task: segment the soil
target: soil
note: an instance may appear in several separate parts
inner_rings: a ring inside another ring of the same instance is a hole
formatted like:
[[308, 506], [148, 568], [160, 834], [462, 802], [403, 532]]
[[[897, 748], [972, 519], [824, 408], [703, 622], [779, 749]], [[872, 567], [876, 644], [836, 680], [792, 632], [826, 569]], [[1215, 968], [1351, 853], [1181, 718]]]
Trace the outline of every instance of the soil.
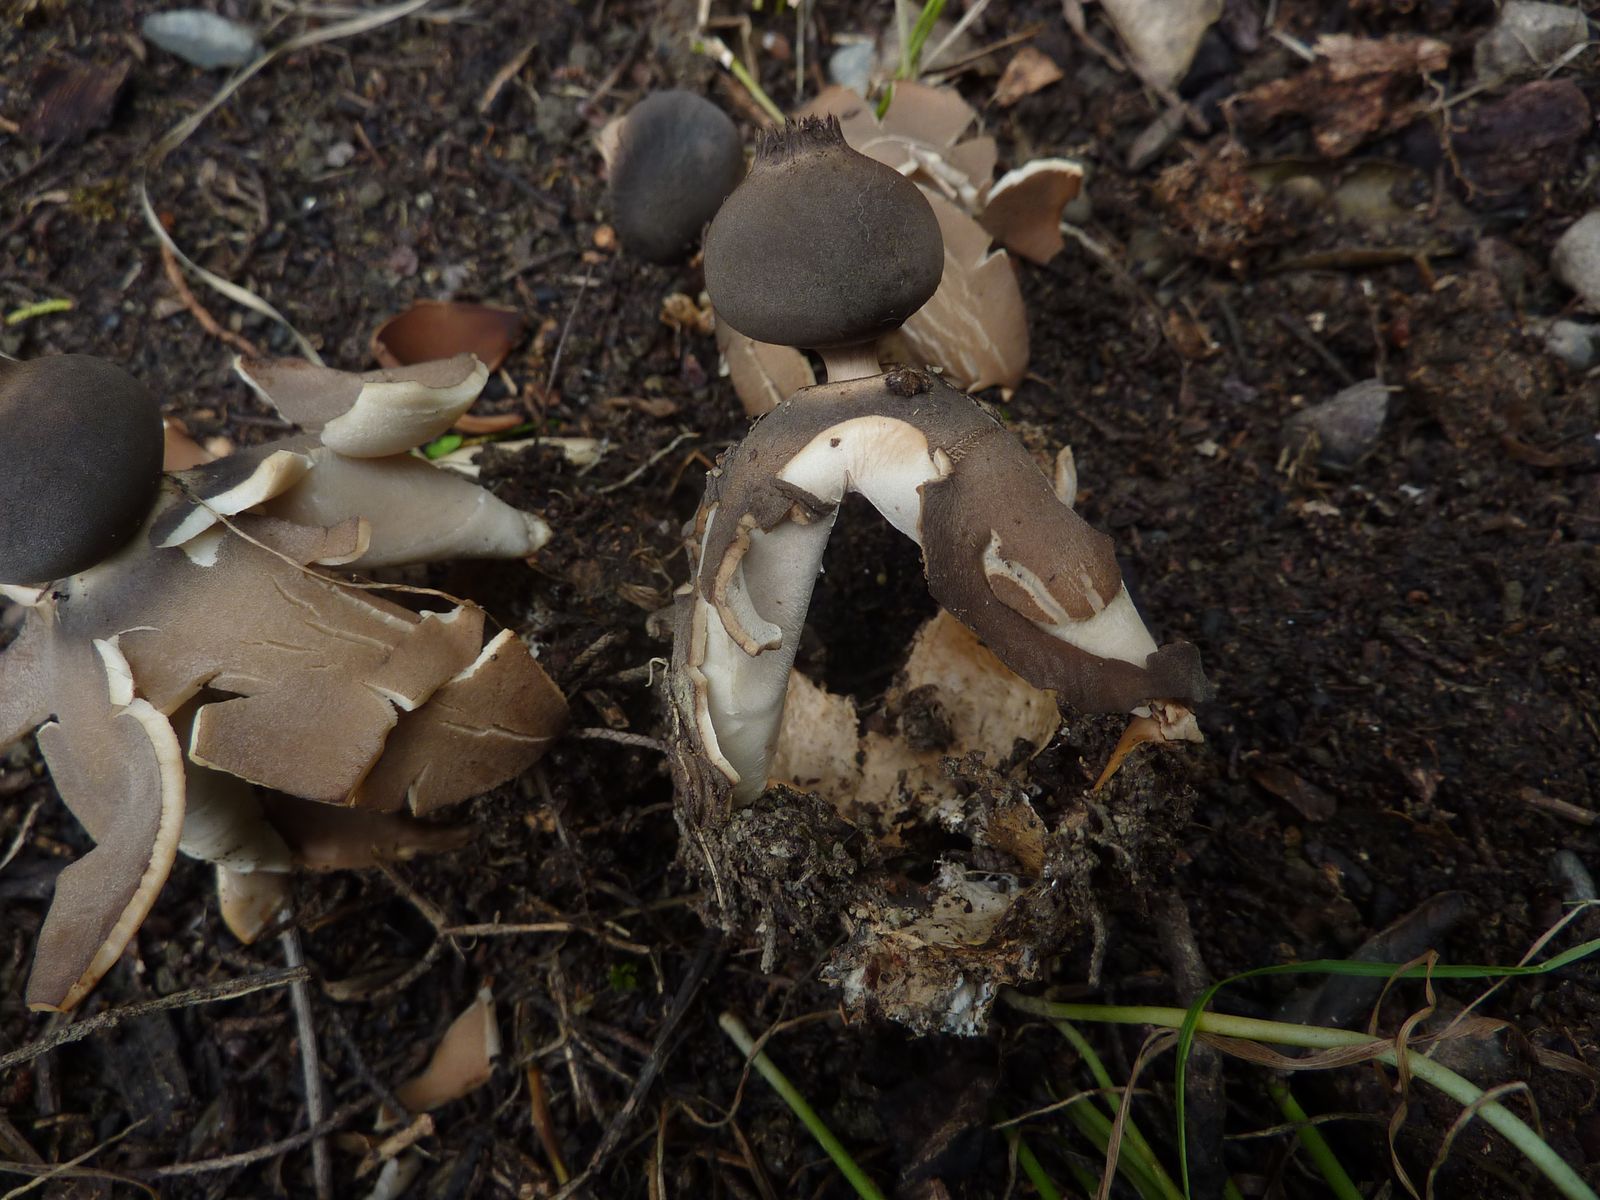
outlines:
[[[1094, 900], [1025, 991], [1132, 1004], [1186, 1004], [1205, 982], [1276, 962], [1344, 957], [1401, 921], [1369, 957], [1514, 964], [1560, 917], [1600, 858], [1591, 804], [1600, 790], [1600, 380], [1550, 356], [1535, 321], [1577, 307], [1548, 269], [1550, 246], [1597, 198], [1594, 122], [1521, 124], [1504, 88], [1470, 96], [1472, 48], [1495, 13], [1482, 1], [1285, 3], [1276, 28], [1301, 45], [1323, 34], [1439, 37], [1451, 51], [1439, 93], [1402, 78], [1384, 112], [1449, 96], [1454, 145], [1434, 114], [1371, 122], [1357, 156], [1418, 168], [1402, 222], [1378, 228], [1255, 187], [1244, 168], [1316, 156], [1316, 129], [1362, 102], [1345, 94], [1228, 127], [1218, 100], [1301, 69], [1284, 42], [1250, 35], [1238, 3], [1185, 86], [1201, 117], [1137, 171], [1128, 152], [1160, 110], [1132, 76], [1112, 69], [1045, 4], [994, 5], [969, 30], [978, 48], [1027, 29], [1066, 77], [1007, 109], [988, 104], [1005, 48], [956, 78], [1011, 165], [1050, 152], [1090, 164], [1091, 239], [1020, 273], [1034, 340], [1031, 376], [1013, 395], [985, 397], [1038, 448], [1075, 448], [1081, 513], [1115, 537], [1126, 576], [1158, 639], [1197, 643], [1217, 696], [1199, 711], [1206, 744], [1136, 757], [1105, 803], [1158, 825], [1133, 872], [1104, 856]], [[710, 337], [657, 319], [666, 295], [701, 290], [697, 269], [645, 266], [612, 248], [594, 133], [652, 87], [699, 89], [752, 130], [759, 116], [743, 89], [689, 51], [690, 5], [447, 5], [274, 59], [148, 174], [153, 210], [191, 259], [267, 299], [336, 366], [366, 367], [370, 332], [415, 298], [459, 296], [517, 307], [532, 327], [479, 408], [527, 413], [549, 435], [602, 438], [605, 457], [585, 471], [548, 446], [487, 454], [482, 479], [506, 500], [543, 513], [556, 535], [531, 565], [454, 565], [425, 575], [531, 638], [572, 703], [574, 732], [527, 777], [465, 806], [469, 847], [374, 874], [300, 878], [298, 917], [333, 1128], [334, 1195], [356, 1195], [377, 1096], [410, 1076], [481, 985], [493, 987], [507, 1051], [489, 1084], [436, 1112], [414, 1196], [540, 1196], [559, 1190], [530, 1116], [538, 1087], [560, 1155], [597, 1196], [847, 1196], [850, 1188], [716, 1025], [726, 1009], [757, 1031], [794, 1017], [767, 1048], [881, 1187], [910, 1197], [1027, 1195], [996, 1122], [1093, 1085], [1082, 1062], [1050, 1027], [999, 1007], [983, 1037], [915, 1037], [883, 1020], [840, 1021], [838, 994], [816, 979], [837, 924], [782, 939], [766, 972], [759, 938], [707, 934], [678, 851], [659, 676], [705, 466], [747, 428]], [[137, 201], [142, 162], [161, 134], [204, 104], [222, 81], [139, 42], [145, 1], [20, 0], [0, 23], [0, 312], [61, 298], [72, 307], [0, 326], [5, 354], [90, 352], [124, 364], [196, 435], [254, 444], [284, 429], [230, 372], [233, 352], [178, 301]], [[51, 1196], [178, 1196], [313, 1195], [306, 1127], [302, 1058], [287, 990], [140, 1015], [0, 1074], [0, 1166], [86, 1158], [44, 1185]], [[1550, 1144], [1600, 1184], [1600, 1118], [1592, 1107], [1600, 967], [1582, 963], [1505, 983], [1479, 1010], [1508, 1028], [1455, 1054], [1483, 1085], [1526, 1079]], [[914, 550], [852, 506], [834, 540], [803, 665], [871, 710], [930, 605]], [[0, 769], [0, 937], [0, 1053], [58, 1027], [18, 999], [56, 871], [88, 846], [25, 742]], [[153, 913], [77, 1018], [282, 966], [278, 939], [241, 947], [220, 925], [207, 868], [181, 859]], [[1248, 1195], [1324, 1195], [1285, 1134], [1221, 1141], [1280, 1123], [1263, 1069], [1226, 1059], [1192, 1095], [1196, 1195], [1214, 1194], [1224, 1168]], [[1393, 1177], [1384, 1127], [1399, 1098], [1370, 1067], [1295, 1077], [1351, 1174], [1371, 1188]], [[1392, 1030], [1425, 1000], [1421, 985], [1307, 995], [1317, 976], [1234, 984], [1220, 1007], [1257, 1016], [1292, 1010]], [[1080, 806], [1123, 721], [1076, 716], [1028, 768], [1031, 801], [1049, 825]], [[1331, 469], [1285, 434], [1289, 418], [1370, 377], [1389, 386], [1387, 419], [1353, 464]], [[128, 77], [104, 121], [55, 141], [28, 136], [51, 74], [75, 62]], [[1548, 1186], [1476, 1123], [1444, 1155], [1440, 1195], [1540, 1195]], [[1460, 1109], [1413, 1092], [1397, 1159], [1420, 1183]], [[823, 2], [805, 11], [806, 63], [825, 58], [831, 35], [892, 25], [887, 8]], [[1024, 1128], [1057, 1183], [1099, 1156], [1055, 1113]], [[1142, 1074], [1139, 1119], [1174, 1171], [1170, 1054]], [[277, 355], [296, 352], [284, 328], [190, 280], [222, 327]], [[553, 931], [435, 943], [429, 906], [450, 923], [565, 923]], [[1554, 75], [1561, 112], [1600, 103], [1592, 50]], [[1119, 1082], [1138, 1052], [1140, 1031], [1083, 1026]], [[235, 5], [275, 43], [309, 26], [285, 5]], [[770, 94], [794, 99], [793, 61], [756, 55]], [[155, 1169], [265, 1149], [243, 1165], [156, 1177]], [[759, 10], [752, 31], [794, 41], [794, 14]], [[1472, 1001], [1483, 985], [1452, 980], [1435, 988], [1444, 1008]], [[1583, 916], [1554, 945], [1597, 932]]]

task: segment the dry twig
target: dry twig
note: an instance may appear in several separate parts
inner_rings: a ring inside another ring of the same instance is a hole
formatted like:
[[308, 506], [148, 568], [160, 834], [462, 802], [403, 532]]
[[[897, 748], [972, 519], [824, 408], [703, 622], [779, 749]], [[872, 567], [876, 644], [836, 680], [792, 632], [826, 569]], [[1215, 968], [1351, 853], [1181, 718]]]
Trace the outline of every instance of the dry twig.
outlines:
[[172, 248], [163, 241], [160, 246], [164, 273], [184, 306], [193, 316], [207, 334], [224, 342], [250, 357], [259, 357], [260, 351], [251, 341], [240, 334], [224, 328], [197, 298], [187, 284]]
[[[315, 1025], [311, 1008], [309, 990], [305, 978], [291, 983], [291, 1000], [296, 1021], [308, 1123], [314, 1129], [325, 1120], [326, 1106], [321, 1076]], [[311, 1144], [314, 1182], [319, 1200], [330, 1200], [332, 1193], [332, 1166], [327, 1140], [325, 1136], [314, 1138]], [[297, 929], [292, 926], [282, 932], [280, 939], [286, 963], [291, 968], [306, 970]]]
[[255, 992], [294, 984], [311, 978], [307, 968], [301, 966], [266, 972], [187, 990], [151, 1000], [133, 1003], [57, 1029], [44, 1037], [17, 1050], [0, 1055], [0, 1072], [34, 1059], [62, 1045], [73, 1043], [103, 1030], [115, 1027], [124, 1021], [158, 1011], [188, 1007], [236, 998]]

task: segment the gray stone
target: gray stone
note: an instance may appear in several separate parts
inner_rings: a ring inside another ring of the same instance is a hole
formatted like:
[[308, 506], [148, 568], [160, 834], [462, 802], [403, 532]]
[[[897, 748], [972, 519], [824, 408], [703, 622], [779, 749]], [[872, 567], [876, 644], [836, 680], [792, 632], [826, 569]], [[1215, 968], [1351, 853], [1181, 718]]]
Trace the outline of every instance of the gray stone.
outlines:
[[1495, 24], [1479, 39], [1474, 51], [1474, 71], [1479, 82], [1489, 82], [1538, 73], [1556, 62], [1570, 49], [1589, 39], [1588, 21], [1580, 9], [1567, 5], [1529, 0], [1507, 0]]
[[829, 77], [832, 82], [848, 88], [864, 96], [870, 88], [872, 74], [876, 65], [876, 51], [871, 41], [862, 41], [843, 44], [830, 56], [828, 66]]
[[1600, 311], [1600, 208], [1587, 213], [1564, 232], [1552, 249], [1551, 266], [1557, 278], [1578, 294], [1588, 308]]
[[1558, 319], [1550, 322], [1544, 329], [1544, 342], [1546, 350], [1572, 370], [1581, 372], [1593, 367], [1600, 356], [1600, 325], [1567, 319]]
[[262, 48], [251, 28], [213, 13], [201, 10], [185, 9], [151, 14], [142, 22], [141, 33], [147, 41], [197, 67], [211, 69], [243, 66], [259, 56]]
[[1372, 450], [1376, 444], [1389, 406], [1389, 388], [1377, 379], [1369, 379], [1346, 388], [1330, 399], [1293, 416], [1285, 425], [1285, 439], [1291, 450], [1298, 451], [1314, 442], [1320, 465], [1341, 468], [1351, 467]]

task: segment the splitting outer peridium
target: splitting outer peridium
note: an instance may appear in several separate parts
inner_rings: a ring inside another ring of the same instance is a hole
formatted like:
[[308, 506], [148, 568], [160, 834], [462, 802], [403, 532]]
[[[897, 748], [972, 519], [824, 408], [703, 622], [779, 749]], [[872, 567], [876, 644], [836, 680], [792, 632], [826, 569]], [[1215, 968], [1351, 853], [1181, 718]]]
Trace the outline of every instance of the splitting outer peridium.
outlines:
[[58, 1003], [30, 1002], [29, 1007], [37, 1011], [71, 1011], [120, 957], [130, 939], [143, 922], [170, 873], [178, 848], [184, 819], [186, 786], [182, 750], [168, 719], [145, 700], [132, 696], [132, 671], [113, 639], [92, 642], [105, 671], [108, 701], [115, 717], [129, 717], [141, 728], [155, 757], [164, 802], [149, 860], [127, 904], [77, 980], [72, 983]]
[[766, 597], [772, 625], [779, 631], [776, 644], [752, 654], [745, 650], [730, 628], [738, 628], [729, 609], [698, 593], [693, 596], [689, 650], [685, 663], [694, 696], [696, 726], [705, 756], [733, 785], [736, 802], [752, 800], [765, 786], [767, 767], [775, 751], [788, 681], [810, 597], [837, 511], [836, 507], [802, 523], [788, 518], [770, 531], [751, 529], [747, 543], [737, 543], [729, 552], [741, 555], [735, 569], [743, 588]]
[[[748, 512], [737, 515], [738, 527], [716, 569], [711, 594], [694, 593], [686, 668], [693, 691], [695, 724], [705, 756], [731, 782], [736, 804], [753, 799], [764, 787], [781, 726], [786, 689], [810, 597], [840, 503], [850, 491], [864, 496], [889, 522], [921, 547], [924, 488], [961, 469], [946, 451], [930, 448], [926, 433], [907, 420], [880, 414], [850, 418], [823, 429], [773, 473], [796, 500], [784, 518], [767, 531]], [[1107, 601], [1084, 572], [1078, 602], [1089, 613], [1075, 617], [1032, 567], [1005, 557], [999, 533], [993, 530], [981, 563], [996, 598], [1055, 639], [1091, 654], [1142, 666], [1157, 647], [1123, 586]], [[1198, 734], [1187, 708], [1167, 703], [1164, 719], [1148, 718], [1153, 732], [1145, 741]], [[734, 515], [713, 504], [702, 523], [700, 557], [704, 557], [716, 521]]]

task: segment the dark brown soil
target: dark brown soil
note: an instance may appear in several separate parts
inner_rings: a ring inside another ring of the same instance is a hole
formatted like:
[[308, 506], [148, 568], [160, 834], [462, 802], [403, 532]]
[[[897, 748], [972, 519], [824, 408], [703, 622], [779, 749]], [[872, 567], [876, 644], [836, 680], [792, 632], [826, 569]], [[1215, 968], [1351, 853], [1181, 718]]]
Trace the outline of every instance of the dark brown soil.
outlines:
[[[1021, 276], [1033, 326], [1033, 375], [998, 411], [1043, 446], [1075, 447], [1083, 515], [1115, 536], [1129, 583], [1159, 639], [1196, 642], [1218, 694], [1200, 713], [1207, 744], [1135, 762], [1128, 797], [1160, 785], [1194, 809], [1155, 871], [1106, 874], [1107, 953], [1099, 991], [1085, 993], [1091, 944], [1066, 947], [1035, 990], [1140, 1005], [1186, 1003], [1202, 982], [1271, 963], [1343, 956], [1411, 913], [1389, 953], [1512, 964], [1578, 897], [1557, 853], [1600, 866], [1595, 830], [1547, 801], [1589, 809], [1600, 790], [1600, 380], [1563, 368], [1527, 322], [1573, 306], [1546, 266], [1555, 237], [1595, 202], [1600, 149], [1587, 131], [1533, 142], [1482, 119], [1464, 165], [1423, 120], [1376, 133], [1358, 153], [1424, 168], [1410, 222], [1379, 233], [1255, 194], [1240, 168], [1313, 152], [1304, 116], [1220, 132], [1215, 99], [1299, 69], [1279, 43], [1221, 49], [1220, 80], [1199, 101], [1213, 131], [1188, 130], [1144, 170], [1126, 169], [1129, 146], [1156, 114], [1145, 92], [1074, 39], [1054, 6], [997, 4], [972, 27], [979, 46], [1031, 26], [1066, 79], [1008, 109], [983, 110], [1007, 162], [1066, 152], [1092, 164], [1090, 236], [1113, 254], [1166, 239], [1116, 274], [1078, 245]], [[569, 921], [575, 930], [455, 943], [398, 989], [312, 990], [330, 1107], [358, 1106], [411, 1075], [480, 985], [493, 986], [508, 1051], [490, 1084], [438, 1113], [415, 1196], [542, 1196], [557, 1190], [530, 1118], [529, 1065], [539, 1069], [561, 1155], [602, 1196], [654, 1196], [653, 1161], [670, 1196], [846, 1196], [849, 1190], [802, 1128], [716, 1028], [724, 1008], [753, 1028], [836, 1008], [814, 967], [838, 928], [781, 947], [775, 974], [759, 973], [759, 946], [706, 936], [683, 873], [663, 756], [584, 731], [661, 735], [667, 603], [687, 571], [680, 541], [709, 461], [746, 428], [712, 340], [659, 322], [662, 297], [701, 288], [695, 270], [645, 266], [595, 244], [607, 210], [592, 135], [652, 86], [699, 88], [753, 129], [748, 97], [687, 50], [692, 5], [456, 5], [277, 59], [149, 175], [153, 208], [192, 259], [268, 299], [337, 366], [366, 367], [371, 330], [414, 298], [455, 295], [518, 307], [536, 332], [489, 387], [490, 407], [529, 411], [549, 434], [602, 437], [607, 455], [585, 474], [548, 448], [490, 457], [483, 477], [504, 499], [544, 513], [557, 534], [533, 564], [441, 567], [429, 578], [532, 637], [573, 706], [575, 731], [531, 776], [467, 806], [477, 837], [466, 850], [380, 875], [302, 878], [299, 930], [317, 980], [335, 982], [421, 963], [435, 938], [414, 897], [456, 923]], [[98, 353], [138, 374], [196, 434], [255, 443], [283, 428], [230, 373], [232, 350], [176, 304], [134, 187], [147, 149], [221, 83], [137, 40], [145, 0], [78, 5], [21, 0], [0, 19], [0, 313], [63, 297], [73, 308], [0, 327], [5, 354]], [[267, 1147], [306, 1128], [302, 1065], [286, 991], [139, 1017], [0, 1075], [0, 1163], [84, 1159], [88, 1174], [43, 1185], [48, 1195], [135, 1195], [134, 1176], [169, 1198], [313, 1194], [304, 1144], [246, 1166], [154, 1180], [151, 1169]], [[813, 1020], [774, 1035], [771, 1053], [882, 1187], [911, 1197], [1008, 1195], [1008, 1142], [990, 1124], [1093, 1084], [1055, 1030], [999, 1010], [985, 1039], [914, 1039], [889, 1024]], [[1512, 1029], [1473, 1050], [1466, 1069], [1484, 1085], [1527, 1078], [1551, 1144], [1600, 1183], [1600, 1129], [1587, 1067], [1597, 1051], [1600, 967], [1510, 982], [1481, 1009]], [[914, 552], [853, 508], [841, 526], [816, 606], [808, 666], [870, 706], [929, 606]], [[0, 848], [35, 820], [0, 877], [0, 1053], [53, 1028], [18, 999], [54, 873], [86, 845], [25, 744], [0, 769]], [[242, 948], [220, 926], [206, 868], [181, 859], [154, 912], [81, 1015], [283, 965], [276, 939]], [[1213, 1194], [1223, 1164], [1247, 1195], [1325, 1195], [1284, 1137], [1219, 1142], [1281, 1121], [1260, 1069], [1229, 1061], [1195, 1122], [1196, 1195]], [[1296, 37], [1431, 33], [1454, 48], [1446, 93], [1464, 92], [1489, 3], [1382, 4], [1278, 4], [1280, 28]], [[1367, 1067], [1295, 1080], [1309, 1110], [1357, 1115], [1325, 1128], [1357, 1181], [1391, 1179], [1384, 1127], [1398, 1100]], [[1381, 436], [1359, 463], [1335, 473], [1283, 443], [1290, 415], [1374, 375], [1395, 388]], [[105, 125], [44, 149], [24, 134], [51, 68], [131, 68]], [[1084, 792], [1122, 722], [1077, 719], [1031, 771], [1047, 819]], [[1522, 1161], [1474, 1124], [1454, 1142], [1440, 1195], [1546, 1195]], [[1420, 1182], [1459, 1109], [1415, 1093], [1398, 1157]], [[1059, 1184], [1096, 1155], [1055, 1116], [1029, 1124], [1026, 1136]], [[826, 56], [828, 35], [892, 23], [887, 9], [822, 3], [807, 17], [808, 62]], [[1169, 1055], [1144, 1074], [1140, 1119], [1174, 1171]], [[283, 329], [194, 283], [221, 323], [275, 354], [295, 351]], [[332, 1146], [336, 1195], [365, 1194], [354, 1178], [372, 1113], [343, 1116]], [[1312, 979], [1239, 984], [1222, 1007], [1270, 1016]], [[1137, 1051], [1138, 1033], [1084, 1027], [1120, 1081]], [[1600, 97], [1591, 51], [1559, 74], [1591, 113]], [[1389, 1031], [1424, 998], [1413, 984], [1393, 988], [1381, 1011]], [[792, 67], [761, 54], [764, 81], [781, 103], [793, 99]], [[1342, 1020], [1362, 1024], [1375, 996], [1320, 996]], [[531, 43], [525, 65], [482, 107], [495, 73]], [[759, 12], [755, 28], [794, 37], [794, 15]], [[958, 82], [982, 106], [995, 80], [976, 70]], [[1439, 986], [1447, 1005], [1472, 1001], [1480, 985]], [[872, 615], [856, 634], [835, 632], [848, 609]], [[291, 16], [264, 38], [269, 46], [305, 27]], [[1451, 110], [1468, 124], [1493, 93]]]

